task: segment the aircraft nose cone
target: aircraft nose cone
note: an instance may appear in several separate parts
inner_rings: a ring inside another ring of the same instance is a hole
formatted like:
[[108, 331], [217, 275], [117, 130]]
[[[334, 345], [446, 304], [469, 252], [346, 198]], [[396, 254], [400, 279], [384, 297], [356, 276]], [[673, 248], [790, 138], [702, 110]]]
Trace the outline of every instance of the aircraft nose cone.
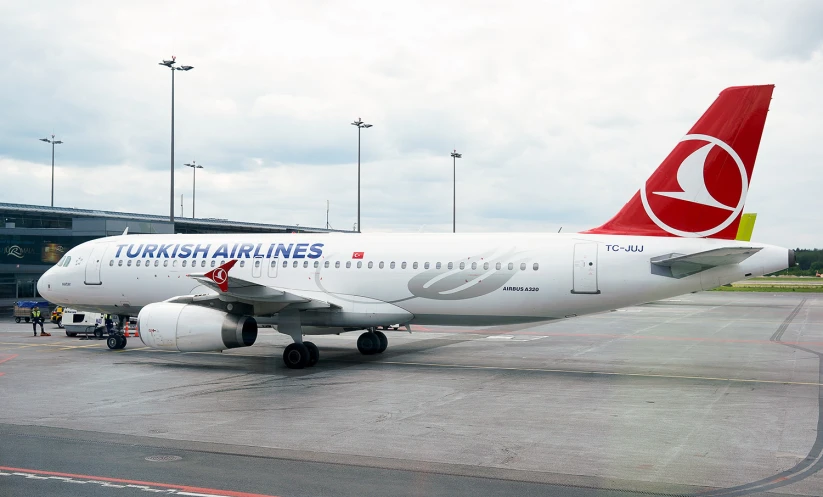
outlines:
[[37, 290], [40, 295], [44, 297], [48, 298], [51, 293], [51, 279], [52, 279], [50, 274], [51, 270], [49, 270], [40, 277], [37, 283]]

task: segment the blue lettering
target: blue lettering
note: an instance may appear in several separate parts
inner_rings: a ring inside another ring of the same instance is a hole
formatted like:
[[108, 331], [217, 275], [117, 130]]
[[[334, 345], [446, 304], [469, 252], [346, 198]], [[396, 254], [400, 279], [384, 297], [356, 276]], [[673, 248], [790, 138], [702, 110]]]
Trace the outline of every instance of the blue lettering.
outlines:
[[117, 245], [117, 251], [115, 257], [118, 258], [120, 257], [120, 254], [123, 248], [127, 246], [124, 244], [122, 245]]
[[296, 245], [292, 258], [306, 258], [305, 253], [308, 249], [309, 244], [305, 243], [301, 243]]
[[228, 251], [228, 244], [221, 244], [215, 252], [213, 256], [215, 258], [221, 257], [225, 258], [229, 258]]
[[252, 244], [242, 243], [236, 257], [239, 259], [244, 257], [247, 258], [251, 258], [251, 254], [250, 256], [251, 251], [254, 247], [254, 245]]
[[162, 254], [162, 256], [168, 258], [169, 256], [167, 250], [173, 246], [173, 244], [161, 244], [159, 249], [157, 253], [157, 258], [160, 258]]
[[155, 244], [146, 244], [142, 257], [146, 257], [153, 258], [155, 250], [157, 250], [157, 245]]
[[180, 253], [179, 251], [178, 257], [185, 258], [189, 258], [187, 257], [191, 256], [193, 244], [183, 244], [180, 248]]
[[276, 244], [272, 243], [274, 244], [270, 244], [270, 246], [267, 252], [266, 257], [267, 258], [271, 258], [271, 255], [273, 250], [276, 245]]
[[179, 248], [179, 244], [175, 244], [174, 249], [171, 255], [172, 258], [176, 257], [177, 252]]
[[127, 254], [126, 254], [128, 258], [134, 258], [139, 256], [144, 245], [140, 244], [134, 252], [133, 254], [132, 252], [132, 248], [135, 245], [131, 244], [127, 249]]
[[263, 255], [259, 253], [259, 251], [262, 245], [261, 243], [258, 243], [254, 250], [253, 258], [261, 257], [262, 259]]
[[198, 257], [199, 252], [201, 255], [202, 253], [201, 257], [207, 257], [209, 248], [210, 248], [211, 244], [208, 244], [203, 247], [202, 248], [200, 244], [198, 244], [193, 252], [192, 257], [194, 258]]
[[289, 258], [294, 244], [289, 244], [287, 248], [284, 244], [279, 244], [276, 249], [274, 255], [275, 259], [281, 255], [286, 258]]
[[231, 252], [230, 256], [231, 258], [235, 258], [235, 253], [237, 249], [238, 245], [239, 244], [234, 244], [234, 245]]
[[322, 256], [322, 247], [325, 245], [322, 243], [316, 243], [311, 245], [310, 250], [310, 252], [307, 258], [316, 259]]

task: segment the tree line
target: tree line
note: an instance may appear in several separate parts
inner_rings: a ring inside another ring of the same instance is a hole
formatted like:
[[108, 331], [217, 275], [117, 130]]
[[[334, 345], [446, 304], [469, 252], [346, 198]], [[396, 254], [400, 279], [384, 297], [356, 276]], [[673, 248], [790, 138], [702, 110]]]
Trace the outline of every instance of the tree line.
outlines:
[[793, 267], [771, 274], [776, 275], [814, 276], [818, 272], [823, 273], [823, 249], [804, 249], [796, 248], [795, 254], [797, 265]]

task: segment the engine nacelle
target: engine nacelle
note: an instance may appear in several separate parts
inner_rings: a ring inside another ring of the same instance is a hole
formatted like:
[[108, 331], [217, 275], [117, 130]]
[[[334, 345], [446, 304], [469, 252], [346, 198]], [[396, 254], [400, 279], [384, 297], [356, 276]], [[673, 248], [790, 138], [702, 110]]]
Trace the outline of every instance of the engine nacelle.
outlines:
[[227, 349], [254, 345], [257, 335], [257, 321], [252, 317], [229, 314], [219, 310], [193, 305], [161, 302], [148, 305], [142, 308], [138, 316], [138, 329], [140, 338], [145, 345], [152, 348], [190, 352], [220, 351]]

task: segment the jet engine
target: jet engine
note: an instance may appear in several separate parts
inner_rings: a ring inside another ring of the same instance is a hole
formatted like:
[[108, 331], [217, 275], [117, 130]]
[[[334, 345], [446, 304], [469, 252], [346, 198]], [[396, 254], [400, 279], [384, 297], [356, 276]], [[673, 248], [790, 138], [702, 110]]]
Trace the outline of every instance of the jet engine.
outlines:
[[142, 308], [138, 316], [138, 329], [140, 338], [145, 345], [153, 348], [186, 352], [220, 351], [227, 349], [254, 345], [258, 332], [257, 322], [253, 317], [230, 314], [219, 310], [195, 305], [162, 302], [150, 304]]

